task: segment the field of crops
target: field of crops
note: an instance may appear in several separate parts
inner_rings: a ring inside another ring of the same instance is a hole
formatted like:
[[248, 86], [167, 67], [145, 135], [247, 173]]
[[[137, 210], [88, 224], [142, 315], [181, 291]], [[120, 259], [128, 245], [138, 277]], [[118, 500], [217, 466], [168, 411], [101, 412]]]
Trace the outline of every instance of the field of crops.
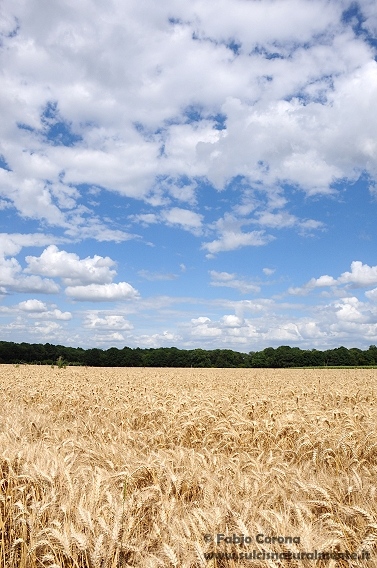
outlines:
[[7, 568], [70, 568], [171, 567], [188, 568], [241, 567], [377, 566], [377, 370], [166, 369], [9, 366], [0, 366], [0, 566]]

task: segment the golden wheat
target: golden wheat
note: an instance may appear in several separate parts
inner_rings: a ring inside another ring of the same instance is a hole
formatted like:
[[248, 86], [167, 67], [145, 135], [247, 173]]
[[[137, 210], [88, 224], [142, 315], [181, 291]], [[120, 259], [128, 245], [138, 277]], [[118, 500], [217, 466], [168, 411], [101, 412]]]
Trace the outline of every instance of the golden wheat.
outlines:
[[[184, 568], [253, 566], [257, 567], [374, 566], [377, 540], [377, 423], [376, 370], [138, 369], [57, 368], [1, 365], [0, 370], [0, 484], [0, 565], [5, 568], [61, 568], [180, 567]], [[245, 553], [254, 550], [296, 554], [300, 551], [370, 553], [371, 560], [277, 559], [208, 558], [208, 552]], [[232, 535], [250, 537], [250, 543], [223, 542]], [[274, 537], [300, 537], [294, 542], [267, 539]], [[215, 544], [217, 535], [224, 535], [221, 544]], [[267, 541], [257, 542], [258, 533]]]

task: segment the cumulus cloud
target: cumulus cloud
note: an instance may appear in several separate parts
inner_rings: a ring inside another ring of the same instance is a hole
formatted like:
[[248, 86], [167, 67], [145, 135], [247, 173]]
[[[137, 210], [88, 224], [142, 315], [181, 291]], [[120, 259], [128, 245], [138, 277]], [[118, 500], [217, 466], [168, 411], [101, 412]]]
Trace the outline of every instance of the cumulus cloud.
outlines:
[[23, 269], [20, 263], [14, 256], [18, 254], [24, 247], [39, 246], [43, 246], [52, 241], [59, 242], [60, 238], [40, 233], [32, 233], [28, 234], [16, 233], [0, 233], [0, 288], [6, 293], [7, 291], [31, 293], [54, 294], [60, 291], [58, 284], [49, 278], [42, 278], [38, 275], [33, 274], [32, 276], [25, 275], [28, 271]]
[[80, 259], [78, 255], [74, 253], [69, 253], [63, 250], [60, 251], [55, 245], [51, 245], [42, 252], [41, 257], [29, 256], [25, 257], [28, 265], [25, 272], [47, 276], [61, 278], [64, 284], [69, 286], [91, 284], [91, 283], [102, 284], [111, 282], [116, 271], [112, 268], [116, 263], [108, 257], [97, 256]]
[[108, 340], [113, 341], [124, 341], [125, 338], [124, 337], [121, 333], [117, 332], [114, 332], [108, 336]]
[[377, 288], [375, 288], [373, 289], [365, 292], [365, 296], [370, 300], [374, 301], [377, 300]]
[[30, 329], [30, 332], [38, 335], [47, 339], [56, 338], [61, 330], [61, 325], [55, 322], [49, 321], [44, 322], [35, 322], [35, 327]]
[[191, 323], [195, 326], [197, 325], [201, 325], [210, 323], [210, 318], [202, 316], [199, 316], [201, 317], [191, 319]]
[[66, 321], [72, 319], [72, 315], [71, 312], [65, 311], [67, 312], [62, 312], [62, 311], [58, 309], [53, 309], [55, 310], [47, 311], [46, 313], [43, 317]]
[[135, 337], [138, 346], [148, 347], [153, 348], [164, 346], [170, 346], [176, 344], [183, 339], [180, 335], [175, 333], [168, 330], [166, 330], [161, 333], [147, 334], [142, 334]]
[[312, 279], [310, 282], [313, 287], [320, 287], [333, 286], [337, 284], [337, 282], [333, 277], [326, 275], [324, 275], [316, 279]]
[[222, 324], [226, 327], [234, 328], [238, 328], [239, 327], [243, 324], [243, 319], [235, 315], [224, 315], [221, 319]]
[[[357, 179], [361, 170], [366, 169], [372, 176], [376, 176], [376, 154], [370, 121], [370, 101], [377, 89], [377, 63], [368, 60], [368, 52], [355, 42], [355, 47], [359, 48], [359, 65], [349, 60], [350, 72], [334, 79], [331, 87], [325, 88], [325, 101], [310, 100], [310, 93], [299, 93], [307, 99], [304, 104], [302, 99], [294, 96], [295, 90], [293, 86], [290, 100], [262, 100], [253, 105], [234, 97], [228, 99], [221, 109], [227, 116], [227, 134], [215, 143], [202, 143], [200, 148], [203, 159], [210, 163], [208, 176], [216, 186], [221, 187], [236, 171], [254, 181], [262, 181], [266, 184], [281, 184], [284, 180], [303, 189], [308, 195], [332, 193], [332, 184], [340, 178]], [[344, 125], [344, 116], [352, 114], [352, 108], [364, 109], [359, 117]], [[305, 58], [308, 63], [313, 52], [301, 50], [301, 63]], [[286, 61], [281, 65], [288, 70], [289, 66]], [[364, 126], [362, 132], [360, 128], [360, 118]], [[272, 72], [272, 86], [276, 78]], [[291, 62], [299, 55], [297, 51]], [[296, 83], [296, 89], [302, 89]]]
[[[219, 9], [200, 1], [188, 6], [171, 1], [146, 9], [133, 0], [126, 4], [115, 0], [110, 11], [99, 3], [88, 12], [86, 3], [44, 12], [34, 0], [27, 4], [4, 1], [3, 12], [7, 30], [2, 41], [8, 53], [4, 65], [3, 121], [1, 127], [5, 168], [0, 168], [1, 193], [12, 202], [22, 216], [46, 221], [71, 233], [79, 226], [83, 229], [90, 225], [91, 211], [79, 205], [81, 183], [108, 189], [121, 195], [160, 205], [175, 199], [195, 204], [200, 180], [205, 179], [221, 190], [235, 176], [243, 176], [250, 182], [262, 183], [264, 188], [290, 183], [311, 194], [332, 192], [335, 180], [357, 178], [363, 169], [373, 178], [377, 176], [376, 122], [373, 103], [377, 90], [377, 67], [371, 47], [362, 35], [356, 36], [344, 15], [345, 3], [299, 0], [239, 3], [234, 0], [222, 0]], [[199, 235], [203, 223], [198, 213], [172, 207], [159, 219]], [[259, 243], [258, 235], [245, 233], [237, 236], [225, 235], [207, 246], [215, 252]], [[289, 227], [300, 224], [290, 213], [276, 214], [267, 213], [258, 219], [266, 227]], [[365, 33], [374, 31], [376, 19], [371, 1], [359, 2]], [[106, 233], [108, 238], [131, 238], [112, 231], [98, 218], [97, 234]], [[317, 221], [304, 219], [302, 229], [318, 228]], [[58, 60], [60, 73], [55, 73]]]
[[14, 258], [8, 258], [0, 257], [0, 286], [5, 291], [9, 290], [10, 291], [30, 293], [42, 293], [51, 294], [59, 292], [59, 287], [52, 279], [43, 279], [39, 276], [25, 276], [22, 270], [20, 263]]
[[271, 235], [266, 234], [264, 230], [260, 231], [242, 232], [242, 226], [250, 224], [250, 220], [237, 218], [232, 214], [226, 214], [210, 227], [219, 234], [219, 238], [213, 241], [204, 243], [202, 246], [203, 249], [208, 251], [210, 256], [212, 256], [222, 251], [231, 251], [246, 246], [263, 246], [275, 238]]
[[119, 283], [101, 284], [91, 284], [84, 286], [68, 286], [65, 291], [66, 295], [74, 300], [83, 301], [120, 301], [134, 299], [139, 297], [138, 291], [132, 287], [128, 282], [120, 282]]
[[345, 272], [339, 277], [338, 281], [342, 284], [349, 284], [355, 287], [364, 287], [373, 285], [377, 284], [377, 266], [371, 266], [364, 264], [360, 261], [355, 261], [351, 263], [351, 272]]
[[53, 309], [49, 309], [46, 303], [40, 301], [36, 299], [29, 299], [18, 304], [17, 307], [21, 312], [25, 312], [28, 316], [28, 317], [33, 318], [59, 320], [67, 321], [72, 319], [72, 314], [69, 312], [63, 312], [60, 310], [55, 308]]
[[323, 275], [318, 278], [313, 278], [302, 287], [293, 287], [289, 288], [288, 293], [294, 295], [305, 295], [314, 289], [317, 288], [333, 287], [345, 285], [345, 287], [357, 288], [370, 286], [376, 284], [377, 284], [377, 266], [370, 266], [359, 261], [353, 261], [351, 264], [351, 271], [343, 273], [337, 278], [327, 275]]
[[104, 314], [102, 318], [99, 314], [89, 313], [86, 317], [84, 324], [85, 327], [91, 329], [123, 330], [129, 330], [133, 329], [133, 325], [121, 315], [114, 315], [112, 314], [108, 315]]
[[202, 226], [202, 221], [203, 217], [202, 215], [190, 210], [184, 209], [177, 207], [175, 207], [168, 210], [162, 212], [162, 218], [169, 224], [174, 226], [178, 226], [197, 235], [201, 234]]
[[38, 313], [47, 311], [47, 305], [39, 300], [35, 299], [30, 299], [19, 303], [18, 306], [20, 310], [28, 312], [34, 312]]
[[[377, 311], [370, 304], [361, 302], [355, 297], [348, 297], [320, 306], [301, 306], [297, 304], [289, 305], [270, 300], [264, 304], [262, 310], [254, 310], [250, 305], [250, 311], [254, 312], [251, 317], [245, 317], [249, 309], [245, 301], [233, 303], [234, 314], [228, 313], [216, 318], [204, 316], [193, 319], [182, 327], [186, 333], [187, 341], [195, 341], [199, 336], [208, 349], [214, 344], [246, 351], [259, 350], [269, 345], [277, 346], [283, 343], [311, 349], [315, 346], [322, 350], [325, 346], [332, 347], [347, 343], [351, 346], [362, 337], [364, 344], [372, 339], [374, 334], [377, 330]], [[227, 309], [224, 302], [223, 308]]]
[[368, 321], [368, 317], [362, 313], [364, 307], [362, 303], [355, 297], [344, 298], [340, 303], [335, 303], [334, 306], [337, 310], [336, 315], [338, 319], [343, 321], [350, 322], [364, 322]]
[[191, 332], [192, 336], [209, 338], [217, 337], [221, 335], [221, 330], [216, 327], [217, 326], [212, 325], [210, 318], [201, 316], [199, 318], [195, 318], [191, 319], [192, 327]]

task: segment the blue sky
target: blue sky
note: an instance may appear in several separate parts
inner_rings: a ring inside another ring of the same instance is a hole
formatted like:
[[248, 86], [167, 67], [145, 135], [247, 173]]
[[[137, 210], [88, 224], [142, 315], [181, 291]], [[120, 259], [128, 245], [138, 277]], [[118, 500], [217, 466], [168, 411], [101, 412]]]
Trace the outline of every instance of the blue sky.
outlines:
[[233, 0], [180, 2], [90, 1], [4, 0], [1, 7], [0, 44], [2, 77], [0, 84], [0, 339], [105, 348], [112, 346], [229, 348], [245, 352], [281, 345], [323, 349], [342, 345], [365, 348], [376, 343], [377, 333], [377, 61], [377, 7], [372, 0], [353, 2], [342, 0]]

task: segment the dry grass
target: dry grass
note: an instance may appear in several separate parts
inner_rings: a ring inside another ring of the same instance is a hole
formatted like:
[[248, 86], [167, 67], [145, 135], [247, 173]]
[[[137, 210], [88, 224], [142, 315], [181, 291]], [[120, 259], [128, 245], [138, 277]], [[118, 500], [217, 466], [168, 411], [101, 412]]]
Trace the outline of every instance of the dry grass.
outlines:
[[[0, 369], [0, 465], [1, 471], [0, 522], [0, 565], [7, 568], [116, 568], [124, 566], [192, 568], [234, 566], [272, 567], [345, 566], [376, 566], [377, 514], [377, 398], [375, 393], [377, 370], [131, 369], [58, 368], [2, 365]], [[262, 549], [276, 551], [371, 551], [371, 560], [334, 561], [312, 560], [206, 560], [204, 554], [209, 551], [242, 552]], [[205, 542], [203, 534], [250, 535], [254, 541], [245, 548], [236, 544], [218, 545]], [[256, 544], [255, 534], [300, 536], [300, 544]]]

